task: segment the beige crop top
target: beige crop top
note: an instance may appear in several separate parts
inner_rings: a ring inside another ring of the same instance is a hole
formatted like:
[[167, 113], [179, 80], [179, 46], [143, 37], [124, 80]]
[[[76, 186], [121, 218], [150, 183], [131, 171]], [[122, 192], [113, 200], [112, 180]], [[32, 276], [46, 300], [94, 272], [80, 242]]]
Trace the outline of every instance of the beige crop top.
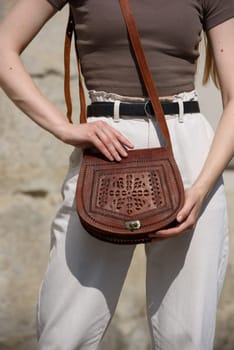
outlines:
[[[194, 78], [196, 62], [199, 55], [198, 47], [202, 30], [206, 31], [234, 16], [234, 0], [130, 0], [131, 5], [148, 61], [160, 95], [164, 96], [194, 89]], [[60, 10], [68, 1], [72, 8], [76, 25], [77, 41], [83, 74], [88, 89], [111, 92], [131, 96], [141, 96], [145, 95], [143, 86], [137, 70], [129, 44], [126, 29], [118, 0], [48, 0], [53, 6]]]

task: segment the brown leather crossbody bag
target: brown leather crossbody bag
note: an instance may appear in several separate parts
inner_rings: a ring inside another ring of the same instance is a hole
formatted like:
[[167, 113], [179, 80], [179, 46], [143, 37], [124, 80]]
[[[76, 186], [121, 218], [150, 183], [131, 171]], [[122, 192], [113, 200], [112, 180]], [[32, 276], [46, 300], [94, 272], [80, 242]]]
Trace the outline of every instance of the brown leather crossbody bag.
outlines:
[[[85, 149], [78, 179], [76, 193], [76, 201], [77, 211], [83, 226], [90, 234], [101, 240], [119, 244], [135, 244], [149, 242], [157, 237], [157, 231], [164, 228], [170, 227], [176, 224], [176, 217], [184, 202], [184, 188], [178, 168], [173, 155], [171, 141], [164, 114], [143, 50], [132, 13], [127, 0], [119, 0], [128, 31], [131, 44], [153, 109], [156, 120], [165, 139], [165, 146], [158, 148], [153, 148], [128, 151], [128, 157], [123, 159], [119, 162], [111, 162], [96, 150], [92, 149]], [[71, 103], [68, 80], [69, 70], [69, 59], [66, 52], [65, 59], [65, 95], [68, 108], [68, 117], [71, 121]], [[81, 123], [86, 120], [86, 110], [84, 94], [79, 73], [81, 112]], [[66, 51], [70, 50], [70, 42], [73, 29], [72, 19], [70, 16], [66, 41]]]

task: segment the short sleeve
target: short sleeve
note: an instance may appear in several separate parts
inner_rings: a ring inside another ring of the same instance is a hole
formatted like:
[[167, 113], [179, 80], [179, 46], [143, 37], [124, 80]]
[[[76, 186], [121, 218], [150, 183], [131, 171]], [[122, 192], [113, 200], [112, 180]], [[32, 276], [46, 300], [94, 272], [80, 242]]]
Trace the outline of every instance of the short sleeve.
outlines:
[[68, 0], [47, 0], [50, 4], [58, 10], [61, 10], [65, 5], [66, 4], [68, 3]]
[[224, 22], [229, 19], [233, 18], [234, 16], [234, 0], [203, 0], [203, 9], [204, 13], [203, 24], [204, 30], [208, 31], [210, 29], [215, 26]]

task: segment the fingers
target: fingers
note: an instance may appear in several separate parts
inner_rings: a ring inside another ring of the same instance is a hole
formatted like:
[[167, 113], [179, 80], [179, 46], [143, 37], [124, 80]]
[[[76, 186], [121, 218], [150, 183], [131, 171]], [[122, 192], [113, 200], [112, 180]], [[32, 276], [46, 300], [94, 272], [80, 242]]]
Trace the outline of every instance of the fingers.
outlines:
[[104, 121], [100, 121], [86, 124], [90, 126], [89, 135], [91, 141], [94, 146], [110, 160], [113, 161], [113, 160], [120, 161], [123, 157], [127, 157], [127, 153], [126, 148], [132, 148], [134, 147], [132, 143], [118, 131], [110, 126]]
[[164, 229], [157, 232], [156, 236], [156, 238], [154, 234], [152, 237], [154, 236], [156, 241], [160, 238], [166, 238], [173, 237], [194, 229], [196, 225], [197, 221], [201, 208], [203, 200], [203, 196], [198, 193], [191, 188], [191, 189], [186, 191], [185, 196], [185, 203], [183, 207], [177, 216], [177, 224], [174, 228]]
[[100, 124], [102, 125], [97, 125], [95, 131], [96, 138], [94, 137], [95, 146], [103, 153], [107, 155], [108, 159], [113, 160], [120, 161], [122, 157], [127, 157], [127, 153], [126, 149], [127, 145], [132, 146], [130, 142], [122, 136], [119, 132], [112, 128], [108, 125], [104, 125], [104, 127], [101, 122]]
[[171, 237], [179, 235], [190, 230], [194, 229], [195, 225], [195, 223], [194, 223], [189, 219], [183, 222], [184, 223], [179, 224], [172, 228], [168, 229], [164, 229], [157, 232], [157, 237]]

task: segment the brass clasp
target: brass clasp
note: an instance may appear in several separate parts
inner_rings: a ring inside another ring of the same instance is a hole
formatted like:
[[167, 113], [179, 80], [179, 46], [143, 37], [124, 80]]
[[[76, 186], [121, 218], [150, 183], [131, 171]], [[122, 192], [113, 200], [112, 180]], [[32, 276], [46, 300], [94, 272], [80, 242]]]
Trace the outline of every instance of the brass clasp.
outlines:
[[138, 220], [133, 220], [135, 221], [131, 221], [125, 222], [125, 228], [129, 230], [130, 231], [137, 230], [141, 228], [141, 222]]

